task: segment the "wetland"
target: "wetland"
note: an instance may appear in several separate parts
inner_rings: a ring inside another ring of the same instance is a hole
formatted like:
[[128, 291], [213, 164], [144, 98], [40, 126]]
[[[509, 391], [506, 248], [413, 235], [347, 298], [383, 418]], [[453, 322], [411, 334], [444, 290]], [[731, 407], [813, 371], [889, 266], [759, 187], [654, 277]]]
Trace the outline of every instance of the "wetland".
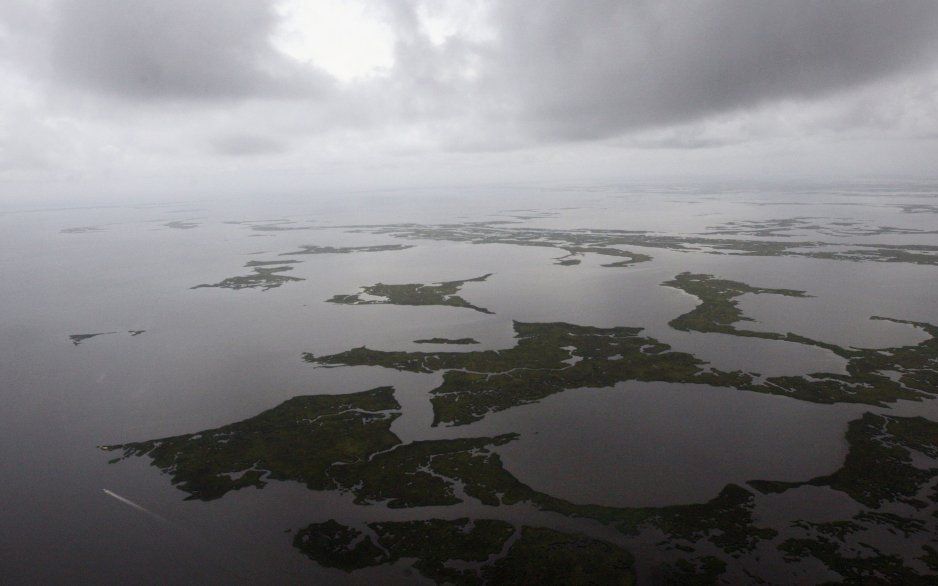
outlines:
[[[571, 186], [426, 199], [255, 203], [217, 208], [201, 203], [181, 220], [167, 221], [183, 204], [0, 215], [11, 242], [0, 287], [9, 306], [0, 335], [6, 380], [3, 449], [3, 524], [19, 545], [1, 550], [3, 568], [20, 581], [58, 583], [81, 567], [103, 581], [130, 581], [139, 573], [162, 582], [255, 580], [259, 582], [501, 584], [935, 583], [938, 578], [938, 302], [934, 189], [897, 187], [888, 195], [882, 186], [775, 192], [607, 186]], [[48, 563], [49, 544], [65, 542], [58, 562]]]

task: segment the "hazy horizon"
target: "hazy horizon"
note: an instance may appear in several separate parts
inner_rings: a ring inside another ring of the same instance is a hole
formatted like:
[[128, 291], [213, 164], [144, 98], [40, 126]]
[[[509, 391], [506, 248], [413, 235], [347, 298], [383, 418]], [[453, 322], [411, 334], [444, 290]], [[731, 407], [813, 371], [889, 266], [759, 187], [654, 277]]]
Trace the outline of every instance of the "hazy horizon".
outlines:
[[848, 180], [858, 177], [933, 178], [938, 135], [938, 3], [922, 1], [884, 2], [595, 2], [591, 3], [463, 0], [444, 4], [424, 1], [141, 1], [5, 2], [0, 13], [0, 173], [0, 202], [131, 200], [138, 198], [251, 196], [555, 181], [589, 182], [695, 178]]

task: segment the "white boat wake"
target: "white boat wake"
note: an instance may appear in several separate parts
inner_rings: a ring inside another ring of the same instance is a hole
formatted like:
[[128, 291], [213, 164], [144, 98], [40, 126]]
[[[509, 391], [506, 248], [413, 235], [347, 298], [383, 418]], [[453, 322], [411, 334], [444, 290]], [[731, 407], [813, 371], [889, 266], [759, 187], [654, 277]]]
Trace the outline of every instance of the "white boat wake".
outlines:
[[164, 523], [168, 523], [169, 521], [163, 517], [124, 497], [113, 492], [113, 491], [106, 489], [102, 489], [104, 493], [123, 503]]

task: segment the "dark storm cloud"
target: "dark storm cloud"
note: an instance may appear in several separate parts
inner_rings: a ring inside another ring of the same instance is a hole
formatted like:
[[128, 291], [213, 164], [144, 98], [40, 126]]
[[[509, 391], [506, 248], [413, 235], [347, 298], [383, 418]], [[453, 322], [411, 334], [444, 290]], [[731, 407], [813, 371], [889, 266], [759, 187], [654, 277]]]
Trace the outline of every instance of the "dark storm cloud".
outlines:
[[[644, 129], [682, 124], [787, 98], [813, 99], [937, 62], [938, 2], [932, 0], [884, 2], [839, 0], [588, 1], [500, 0], [491, 3], [492, 39], [478, 40], [457, 33], [441, 44], [431, 42], [418, 16], [417, 2], [379, 2], [396, 37], [395, 64], [385, 75], [340, 88], [316, 67], [298, 62], [275, 50], [270, 40], [279, 18], [271, 3], [257, 0], [61, 0], [51, 4], [50, 54], [52, 82], [117, 97], [128, 103], [183, 98], [221, 106], [237, 99], [283, 97], [329, 101], [351, 125], [430, 124], [448, 134], [440, 143], [485, 149], [541, 142], [602, 139]], [[325, 122], [333, 127], [343, 121], [332, 116]], [[310, 121], [318, 114], [307, 108]]]
[[529, 131], [543, 138], [589, 139], [607, 137], [638, 128], [674, 124], [784, 98], [811, 98], [846, 89], [935, 61], [938, 32], [938, 1], [867, 2], [847, 0], [808, 1], [726, 0], [707, 2], [665, 1], [630, 2], [603, 0], [584, 2], [548, 2], [529, 0], [495, 4], [500, 44], [488, 72], [493, 82], [516, 100], [517, 116]]
[[269, 96], [313, 93], [325, 86], [326, 78], [314, 70], [290, 61], [271, 46], [269, 37], [277, 19], [268, 3], [254, 0], [82, 0], [60, 2], [56, 16], [52, 52], [54, 71], [65, 81], [88, 89], [129, 99], [224, 99], [258, 95]]
[[[284, 176], [282, 169], [317, 169], [315, 178], [381, 183], [380, 173], [394, 181], [425, 177], [542, 177], [564, 164], [572, 175], [691, 171], [761, 174], [784, 154], [791, 170], [828, 168], [824, 160], [838, 160], [844, 174], [875, 160], [886, 173], [931, 172], [938, 126], [938, 0], [449, 0], [326, 0], [306, 13], [284, 0], [0, 0], [0, 192], [16, 190], [9, 181], [58, 181], [68, 191], [82, 178], [89, 193], [120, 178], [131, 187], [141, 178], [171, 178], [203, 174], [236, 190]], [[335, 24], [347, 38], [357, 29], [345, 21], [358, 10], [371, 23], [359, 30], [386, 31], [379, 43], [330, 44], [311, 37]], [[376, 50], [387, 55], [359, 77], [342, 68]]]

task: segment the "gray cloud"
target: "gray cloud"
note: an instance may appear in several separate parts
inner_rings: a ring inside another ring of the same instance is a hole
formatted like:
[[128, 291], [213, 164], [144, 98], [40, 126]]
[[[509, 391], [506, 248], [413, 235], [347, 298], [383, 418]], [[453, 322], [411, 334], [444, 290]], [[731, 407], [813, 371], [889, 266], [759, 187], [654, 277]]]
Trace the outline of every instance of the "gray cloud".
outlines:
[[297, 64], [275, 51], [268, 38], [277, 20], [269, 3], [255, 0], [82, 0], [78, 2], [64, 1], [58, 6], [52, 51], [52, 62], [56, 74], [71, 84], [127, 99], [222, 99], [255, 96], [301, 95], [323, 90], [329, 82], [325, 76], [311, 68]]
[[283, 141], [264, 136], [249, 134], [232, 134], [213, 139], [210, 144], [213, 152], [224, 155], [233, 156], [242, 156], [265, 155], [281, 153], [288, 150], [287, 144]]
[[[460, 176], [494, 181], [585, 173], [613, 176], [626, 171], [721, 170], [731, 173], [773, 169], [783, 151], [787, 172], [820, 168], [825, 153], [837, 158], [841, 171], [875, 158], [877, 171], [927, 174], [938, 128], [938, 0], [803, 0], [454, 0], [443, 8], [434, 0], [347, 0], [367, 3], [369, 14], [381, 14], [393, 38], [393, 64], [366, 77], [339, 82], [318, 67], [283, 54], [271, 41], [284, 13], [275, 0], [8, 0], [0, 5], [0, 179], [22, 185], [59, 182], [66, 191], [84, 183], [90, 193], [103, 185], [133, 187], [142, 177], [156, 190], [172, 177], [206, 177], [233, 190], [279, 181], [302, 191], [300, 176], [309, 172], [317, 185], [326, 180], [361, 182], [447, 180]], [[431, 33], [427, 13], [459, 12], [464, 3], [483, 27]]]
[[497, 3], [500, 45], [491, 63], [491, 81], [516, 99], [517, 115], [535, 135], [551, 138], [586, 139], [612, 136], [632, 129], [675, 123], [783, 98], [809, 98], [835, 92], [935, 61], [938, 36], [938, 2], [925, 0], [896, 2], [729, 0], [683, 2], [677, 0], [562, 2], [520, 1]]

